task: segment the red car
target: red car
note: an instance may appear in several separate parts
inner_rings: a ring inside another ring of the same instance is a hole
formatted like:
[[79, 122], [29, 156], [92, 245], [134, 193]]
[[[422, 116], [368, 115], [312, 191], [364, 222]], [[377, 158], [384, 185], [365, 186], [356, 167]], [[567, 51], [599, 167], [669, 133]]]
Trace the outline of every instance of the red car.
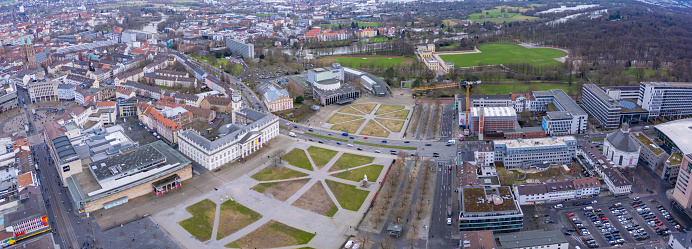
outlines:
[[640, 205], [636, 204], [631, 207], [635, 208], [640, 207], [638, 206]]
[[661, 226], [665, 225], [662, 223], [664, 222], [660, 222], [656, 225]]
[[600, 219], [602, 220], [600, 221], [605, 221], [609, 219], [605, 217], [604, 217]]
[[655, 227], [654, 230], [659, 230], [660, 228], [659, 227]]
[[567, 215], [569, 216], [567, 217], [572, 217], [576, 214], [573, 213], [571, 213]]
[[368, 139], [368, 137], [364, 137], [364, 139]]
[[656, 217], [652, 219], [655, 221], [657, 221], [660, 220]]

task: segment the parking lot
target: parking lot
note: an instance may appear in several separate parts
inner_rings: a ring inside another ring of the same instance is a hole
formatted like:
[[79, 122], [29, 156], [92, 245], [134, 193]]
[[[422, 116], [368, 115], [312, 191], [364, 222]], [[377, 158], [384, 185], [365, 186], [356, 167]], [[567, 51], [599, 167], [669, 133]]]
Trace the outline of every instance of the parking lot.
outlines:
[[564, 233], [571, 245], [577, 245], [583, 248], [592, 248], [596, 247], [603, 248], [612, 247], [618, 245], [628, 245], [655, 240], [668, 235], [675, 229], [677, 223], [673, 217], [669, 215], [668, 211], [653, 200], [645, 204], [623, 196], [619, 197], [608, 196], [595, 198], [596, 204], [586, 199], [575, 201], [567, 201], [563, 203], [555, 203], [536, 206], [522, 206], [526, 216], [524, 230], [534, 230], [538, 229], [559, 230]]

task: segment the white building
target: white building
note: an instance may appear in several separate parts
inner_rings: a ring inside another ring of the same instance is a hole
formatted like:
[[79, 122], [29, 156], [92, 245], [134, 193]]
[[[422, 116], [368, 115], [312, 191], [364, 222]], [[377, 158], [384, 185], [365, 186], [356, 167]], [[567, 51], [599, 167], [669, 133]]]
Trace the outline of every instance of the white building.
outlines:
[[641, 82], [640, 86], [639, 97], [636, 103], [646, 110], [649, 111], [649, 117], [652, 118], [660, 116], [681, 116], [692, 115], [692, 82]]
[[597, 177], [589, 177], [587, 178], [576, 179], [557, 182], [552, 182], [533, 184], [514, 185], [513, 187], [516, 200], [518, 201], [520, 205], [532, 205], [555, 202], [560, 202], [582, 198], [587, 198], [594, 197], [599, 195], [601, 186]]
[[531, 106], [530, 111], [545, 111], [547, 116], [543, 116], [542, 126], [547, 135], [553, 136], [558, 135], [565, 135], [580, 134], [585, 132], [587, 127], [588, 117], [587, 113], [578, 106], [575, 101], [568, 96], [563, 90], [558, 89], [547, 91], [534, 91], [533, 96], [534, 100], [530, 103]]
[[668, 246], [673, 249], [687, 249], [692, 248], [692, 233], [673, 232], [669, 237], [668, 242]]
[[630, 131], [629, 126], [625, 124], [622, 128], [608, 135], [604, 141], [604, 145], [603, 154], [607, 159], [611, 161], [613, 165], [620, 168], [625, 167], [636, 166], [639, 158], [641, 148], [637, 142], [630, 135]]
[[555, 230], [545, 231], [535, 230], [533, 231], [529, 231], [504, 235], [497, 235], [496, 238], [499, 248], [510, 249], [565, 249], [569, 248], [569, 244], [560, 230]]
[[270, 114], [265, 114], [246, 108], [238, 112], [255, 121], [246, 125], [232, 124], [224, 125], [228, 134], [222, 134], [221, 138], [211, 141], [193, 130], [188, 130], [179, 135], [179, 146], [178, 150], [210, 171], [225, 164], [250, 155], [254, 152], [262, 148], [264, 143], [279, 135], [279, 123], [278, 118]]
[[494, 140], [494, 156], [496, 161], [503, 162], [504, 166], [509, 169], [520, 168], [526, 170], [538, 164], [566, 164], [570, 163], [572, 158], [576, 156], [577, 140], [571, 136], [565, 136], [563, 137], [554, 137], [523, 139], [499, 140]]

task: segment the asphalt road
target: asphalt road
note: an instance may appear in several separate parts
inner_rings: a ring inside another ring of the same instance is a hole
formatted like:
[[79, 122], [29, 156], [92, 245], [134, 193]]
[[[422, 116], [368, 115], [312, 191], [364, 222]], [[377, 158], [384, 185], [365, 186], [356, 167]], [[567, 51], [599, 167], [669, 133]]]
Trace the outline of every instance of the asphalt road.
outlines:
[[[451, 165], [455, 162], [452, 160], [446, 160], [442, 161], [436, 161], [442, 165], [437, 167], [437, 173], [435, 185], [434, 198], [432, 201], [431, 220], [430, 230], [428, 238], [428, 248], [457, 248], [459, 243], [458, 239], [453, 239], [452, 236], [458, 234], [458, 226], [457, 221], [458, 214], [457, 209], [452, 207], [453, 212], [451, 217], [447, 215], [447, 205], [451, 204], [455, 207], [454, 202], [453, 194], [456, 194], [452, 185], [452, 177], [455, 177], [454, 171], [448, 169], [447, 165]], [[447, 218], [452, 218], [452, 225], [447, 225]]]

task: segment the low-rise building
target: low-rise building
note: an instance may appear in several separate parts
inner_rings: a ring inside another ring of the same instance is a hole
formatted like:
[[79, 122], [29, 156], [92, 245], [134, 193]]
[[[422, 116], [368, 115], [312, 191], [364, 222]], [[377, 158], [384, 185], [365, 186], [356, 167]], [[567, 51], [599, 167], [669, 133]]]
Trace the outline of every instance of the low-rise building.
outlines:
[[542, 126], [547, 135], [553, 136], [579, 134], [584, 133], [587, 127], [588, 119], [588, 114], [578, 106], [575, 101], [571, 98], [561, 89], [546, 91], [533, 91], [533, 98], [534, 100], [530, 102], [531, 106], [530, 111], [545, 111], [547, 115], [542, 117]]
[[41, 81], [29, 82], [27, 91], [28, 89], [29, 96], [32, 102], [41, 101], [58, 101], [58, 85], [61, 83], [58, 81], [52, 80], [50, 81]]
[[497, 235], [497, 240], [499, 247], [505, 249], [533, 249], [537, 248], [554, 249], [567, 249], [570, 245], [560, 230], [545, 231], [535, 230], [505, 235]]
[[562, 137], [554, 137], [510, 140], [494, 140], [495, 160], [503, 163], [506, 169], [511, 169], [520, 168], [526, 170], [533, 166], [541, 164], [567, 164], [571, 163], [572, 158], [576, 156], [577, 140], [571, 136], [566, 136]]
[[460, 197], [460, 209], [458, 221], [460, 231], [472, 231], [491, 230], [495, 233], [508, 232], [516, 232], [521, 230], [523, 226], [523, 213], [518, 203], [514, 198], [509, 187], [499, 187], [487, 189], [481, 186], [477, 187], [468, 186], [463, 188], [459, 191]]
[[497, 248], [493, 235], [492, 231], [487, 230], [485, 231], [469, 231], [461, 232], [461, 236], [460, 245], [462, 249], [469, 249], [478, 248], [489, 249], [493, 249]]
[[225, 112], [229, 113], [235, 110], [232, 110], [232, 99], [230, 98], [217, 97], [211, 96], [207, 96], [201, 101], [200, 106], [202, 108], [212, 110], [217, 109], [214, 111], [219, 112]]
[[632, 133], [631, 135], [634, 141], [639, 144], [640, 148], [640, 152], [639, 159], [645, 167], [648, 167], [654, 170], [662, 166], [664, 162], [670, 155], [667, 153], [653, 141], [646, 136], [645, 134], [641, 133]]
[[71, 100], [75, 99], [75, 91], [77, 86], [76, 85], [68, 84], [59, 84], [57, 89], [58, 93], [58, 99], [61, 100]]
[[600, 192], [600, 183], [597, 177], [588, 177], [586, 178], [576, 179], [553, 182], [515, 185], [513, 186], [515, 197], [520, 205], [535, 205], [554, 202], [562, 202], [579, 198], [596, 197]]
[[192, 123], [192, 114], [188, 112], [185, 108], [179, 107], [171, 108], [167, 108], [160, 110], [156, 109], [155, 106], [146, 104], [139, 104], [137, 111], [137, 115], [141, 123], [145, 125], [162, 136], [165, 139], [173, 144], [178, 144], [178, 136], [184, 131], [183, 126]]
[[13, 109], [18, 107], [17, 90], [15, 85], [13, 84], [6, 84], [8, 85], [0, 86], [0, 113]]
[[618, 196], [627, 195], [631, 193], [632, 189], [632, 183], [615, 167], [611, 166], [609, 165], [601, 165], [602, 169], [600, 171], [604, 181], [610, 191], [614, 196]]
[[293, 100], [286, 89], [279, 88], [279, 87], [272, 83], [266, 83], [264, 84], [260, 84], [257, 88], [258, 92], [262, 97], [263, 102], [270, 112], [276, 112], [286, 110], [293, 109]]
[[663, 179], [664, 181], [669, 182], [674, 185], [676, 180], [678, 179], [679, 171], [682, 163], [683, 155], [677, 152], [671, 154], [669, 158], [664, 162], [663, 166], [658, 168], [654, 170], [654, 173]]
[[667, 242], [668, 246], [672, 249], [687, 249], [692, 248], [692, 233], [684, 232], [673, 232], [669, 237]]

